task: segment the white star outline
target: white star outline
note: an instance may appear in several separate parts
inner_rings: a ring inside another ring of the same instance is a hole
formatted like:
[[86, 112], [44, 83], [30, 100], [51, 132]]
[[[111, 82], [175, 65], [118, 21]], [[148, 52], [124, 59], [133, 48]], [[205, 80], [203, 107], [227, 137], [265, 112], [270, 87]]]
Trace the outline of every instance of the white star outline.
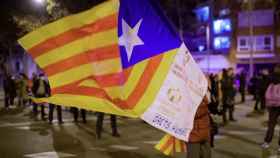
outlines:
[[141, 26], [143, 19], [140, 19], [137, 23], [133, 28], [130, 27], [124, 19], [122, 19], [122, 30], [123, 34], [119, 37], [119, 44], [120, 46], [124, 46], [126, 51], [128, 62], [130, 61], [133, 51], [133, 50], [135, 46], [144, 45], [144, 43], [140, 37], [138, 35], [139, 30]]

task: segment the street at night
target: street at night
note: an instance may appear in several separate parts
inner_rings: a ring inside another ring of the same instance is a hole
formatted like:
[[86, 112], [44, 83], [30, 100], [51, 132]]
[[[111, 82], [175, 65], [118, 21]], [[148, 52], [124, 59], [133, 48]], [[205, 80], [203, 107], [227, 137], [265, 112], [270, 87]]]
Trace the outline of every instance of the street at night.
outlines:
[[[96, 119], [94, 113], [88, 114], [88, 123], [74, 123], [72, 115], [67, 110], [63, 110], [63, 116], [64, 124], [60, 125], [56, 121], [51, 125], [46, 121], [42, 121], [31, 118], [31, 107], [21, 108], [16, 108], [12, 107], [8, 110], [1, 108], [0, 117], [0, 152], [1, 158], [84, 158], [90, 158], [94, 157], [99, 158], [165, 158], [165, 156], [153, 148], [157, 141], [165, 134], [160, 131], [146, 124], [142, 121], [138, 119], [118, 118], [118, 127], [121, 137], [117, 138], [111, 136], [110, 120], [109, 116], [105, 117], [104, 128], [101, 139], [97, 140], [95, 131]], [[248, 96], [246, 103], [236, 105], [236, 122], [230, 122], [227, 126], [219, 128], [219, 133], [215, 139], [215, 146], [213, 149], [212, 157], [217, 158], [277, 158], [277, 142], [273, 141], [271, 149], [263, 150], [260, 145], [263, 141], [266, 129], [266, 125], [267, 115], [252, 113], [253, 103]], [[180, 158], [185, 157], [185, 153], [175, 155]], [[278, 137], [279, 128], [276, 128], [275, 137]], [[217, 122], [221, 124], [221, 119], [217, 115]]]
[[0, 2], [0, 158], [174, 158], [276, 158], [280, 156], [280, 0], [274, 0], [78, 0], [9, 0]]

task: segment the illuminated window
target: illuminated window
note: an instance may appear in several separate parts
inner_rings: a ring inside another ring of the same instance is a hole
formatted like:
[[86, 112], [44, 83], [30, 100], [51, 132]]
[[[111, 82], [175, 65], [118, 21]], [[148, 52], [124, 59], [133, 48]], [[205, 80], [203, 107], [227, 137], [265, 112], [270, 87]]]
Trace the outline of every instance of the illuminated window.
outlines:
[[220, 20], [215, 20], [214, 23], [214, 33], [217, 34], [229, 32], [231, 31], [231, 21], [228, 19], [218, 19]]
[[199, 8], [195, 10], [196, 16], [198, 21], [203, 22], [207, 22], [209, 18], [209, 15], [210, 11], [208, 6], [204, 6], [204, 7]]
[[214, 48], [217, 49], [226, 49], [230, 48], [230, 41], [229, 37], [223, 36], [219, 37], [215, 37], [214, 40]]

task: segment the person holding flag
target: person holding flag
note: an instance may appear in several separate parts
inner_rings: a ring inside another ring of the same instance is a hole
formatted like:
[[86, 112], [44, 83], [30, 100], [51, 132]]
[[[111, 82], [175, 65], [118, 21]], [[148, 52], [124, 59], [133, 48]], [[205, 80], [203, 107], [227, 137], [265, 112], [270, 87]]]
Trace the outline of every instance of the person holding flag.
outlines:
[[51, 97], [37, 99], [41, 101], [66, 106], [74, 105], [78, 108], [129, 117], [139, 117], [151, 125], [166, 132], [175, 137], [176, 142], [188, 142], [193, 128], [196, 111], [206, 94], [207, 88], [207, 80], [194, 60], [185, 45], [169, 23], [158, 4], [158, 0], [108, 0], [82, 13], [66, 17], [45, 26], [21, 38], [19, 42], [34, 59], [46, 74], [49, 80], [52, 92]]
[[187, 158], [211, 158], [211, 154], [210, 137], [210, 118], [208, 108], [208, 101], [206, 97], [205, 97], [202, 102], [199, 106], [196, 113], [194, 120], [194, 126], [191, 132], [189, 140], [187, 143]]

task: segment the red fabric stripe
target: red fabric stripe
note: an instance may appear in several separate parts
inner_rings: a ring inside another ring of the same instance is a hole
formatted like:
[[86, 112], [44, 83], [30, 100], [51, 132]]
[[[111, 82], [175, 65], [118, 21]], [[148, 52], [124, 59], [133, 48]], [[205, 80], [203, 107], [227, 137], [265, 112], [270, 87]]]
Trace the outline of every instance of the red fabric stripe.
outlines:
[[67, 59], [62, 60], [56, 63], [50, 65], [44, 68], [43, 69], [45, 73], [49, 76], [55, 75], [55, 74], [66, 71], [70, 69], [81, 65], [86, 64], [97, 61], [100, 61], [108, 59], [118, 58], [119, 56], [119, 50], [118, 45], [110, 45], [112, 46], [108, 46], [95, 49], [91, 50], [88, 51], [69, 58]]
[[[73, 83], [67, 85], [52, 89], [52, 94], [67, 93], [71, 91], [75, 91], [72, 89], [76, 89], [75, 90], [79, 88], [79, 84], [84, 81], [87, 80], [91, 79], [95, 81], [98, 85], [100, 87], [107, 88], [105, 87], [119, 86], [124, 84], [127, 80], [131, 72], [131, 67], [130, 69], [126, 69], [125, 71], [118, 73], [111, 74], [98, 76], [91, 76], [84, 79], [79, 80]], [[89, 96], [93, 95], [90, 93], [79, 93], [75, 92], [75, 94], [81, 94]], [[90, 86], [89, 88], [91, 88]]]
[[58, 88], [52, 90], [52, 94], [64, 93], [65, 94], [72, 94], [90, 96], [99, 97], [104, 99], [108, 99], [120, 108], [125, 109], [133, 109], [134, 107], [141, 98], [145, 92], [150, 82], [153, 77], [154, 72], [156, 71], [162, 59], [163, 55], [162, 54], [150, 59], [150, 60], [145, 70], [138, 82], [132, 93], [129, 96], [127, 100], [115, 99], [110, 98], [105, 92], [105, 90], [88, 87], [79, 87], [77, 86], [79, 82], [74, 83], [69, 85]]
[[79, 28], [75, 28], [60, 34], [54, 37], [52, 37], [36, 45], [28, 50], [28, 51], [34, 59], [35, 58], [47, 52], [62, 46], [66, 44], [89, 35], [111, 29], [116, 27], [117, 25], [117, 14], [115, 14], [106, 17], [102, 19], [96, 21], [90, 24], [88, 24]]
[[164, 144], [160, 149], [160, 150], [164, 152], [164, 151], [168, 149], [169, 146], [173, 144], [174, 140], [173, 142], [174, 137], [171, 136], [168, 140], [167, 143]]
[[148, 87], [150, 82], [154, 75], [162, 59], [163, 55], [162, 54], [157, 56], [156, 56], [151, 59], [150, 60], [142, 75], [137, 84], [134, 90], [130, 95], [127, 100], [123, 101], [125, 100], [115, 99], [114, 103], [115, 102], [120, 108], [125, 109], [133, 109], [134, 107], [141, 98], [145, 92]]

